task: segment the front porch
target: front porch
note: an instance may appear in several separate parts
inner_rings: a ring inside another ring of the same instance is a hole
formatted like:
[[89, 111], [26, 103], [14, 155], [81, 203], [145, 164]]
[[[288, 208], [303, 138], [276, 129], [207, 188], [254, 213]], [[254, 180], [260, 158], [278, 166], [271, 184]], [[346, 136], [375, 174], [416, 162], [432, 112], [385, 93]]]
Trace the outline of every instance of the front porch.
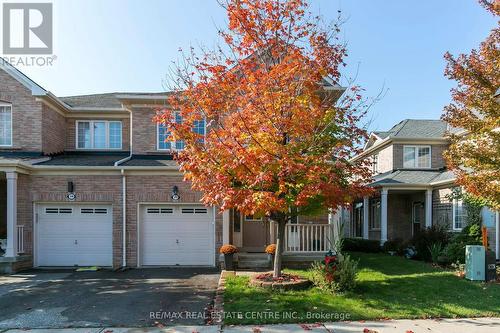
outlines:
[[[272, 221], [251, 216], [243, 216], [236, 211], [231, 210], [225, 212], [223, 216], [223, 228], [222, 232], [224, 244], [232, 244], [239, 248], [239, 252], [235, 257], [239, 268], [269, 268], [272, 264], [265, 251], [267, 245], [276, 243], [277, 235], [277, 225]], [[314, 261], [322, 260], [325, 253], [331, 249], [334, 236], [334, 230], [329, 213], [316, 217], [299, 217], [294, 221], [286, 225], [285, 230], [283, 261], [284, 265], [294, 267], [308, 265]]]
[[25, 226], [17, 223], [17, 173], [13, 171], [0, 172], [0, 274], [5, 273], [9, 274], [19, 270], [30, 264], [30, 260], [31, 256], [25, 255]]
[[378, 240], [383, 244], [389, 240], [399, 239], [406, 240], [410, 239], [421, 230], [432, 226], [432, 200], [433, 190], [430, 188], [380, 188], [372, 197], [365, 197], [353, 203], [348, 234], [351, 237], [356, 237], [374, 240]]

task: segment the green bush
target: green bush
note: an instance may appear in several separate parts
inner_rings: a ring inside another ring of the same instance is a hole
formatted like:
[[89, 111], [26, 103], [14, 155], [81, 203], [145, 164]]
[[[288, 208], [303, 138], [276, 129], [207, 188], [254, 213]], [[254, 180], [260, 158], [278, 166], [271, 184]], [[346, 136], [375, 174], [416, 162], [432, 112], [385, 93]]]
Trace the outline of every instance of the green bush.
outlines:
[[343, 251], [352, 251], [372, 253], [376, 253], [381, 251], [380, 241], [376, 240], [371, 240], [356, 238], [345, 238], [343, 242]]
[[440, 255], [441, 255], [443, 251], [443, 247], [441, 243], [439, 242], [437, 243], [431, 244], [429, 247], [429, 252], [431, 257], [432, 263], [438, 263], [438, 259]]
[[396, 253], [401, 255], [402, 254], [405, 247], [405, 243], [402, 239], [398, 238], [390, 240], [389, 240], [384, 243], [382, 247], [383, 251], [386, 252], [396, 252]]
[[431, 253], [429, 249], [435, 244], [439, 243], [443, 246], [448, 244], [449, 238], [449, 234], [445, 227], [437, 226], [434, 225], [419, 232], [412, 238], [411, 243], [416, 248], [417, 253], [415, 258], [420, 260], [431, 261], [432, 259]]
[[454, 262], [465, 263], [465, 251], [466, 245], [481, 245], [481, 229], [479, 224], [474, 223], [464, 227], [460, 233], [454, 235], [451, 240], [445, 248], [444, 252], [446, 256], [450, 262]]
[[348, 291], [354, 289], [356, 285], [357, 270], [358, 262], [350, 258], [350, 255], [341, 255], [335, 265], [327, 265], [323, 262], [314, 262], [310, 269], [311, 275], [311, 279], [316, 287], [322, 290], [332, 293], [336, 293]]

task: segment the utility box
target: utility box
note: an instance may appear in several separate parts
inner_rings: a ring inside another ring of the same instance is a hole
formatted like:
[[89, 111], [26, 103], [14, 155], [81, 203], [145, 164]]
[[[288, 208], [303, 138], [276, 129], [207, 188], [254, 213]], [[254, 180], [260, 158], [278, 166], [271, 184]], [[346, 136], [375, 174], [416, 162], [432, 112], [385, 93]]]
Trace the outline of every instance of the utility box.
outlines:
[[467, 279], [477, 281], [485, 281], [485, 248], [480, 245], [466, 245], [465, 270], [465, 275]]
[[496, 273], [496, 253], [493, 251], [486, 251], [485, 269], [486, 273], [486, 281], [496, 281], [497, 278]]

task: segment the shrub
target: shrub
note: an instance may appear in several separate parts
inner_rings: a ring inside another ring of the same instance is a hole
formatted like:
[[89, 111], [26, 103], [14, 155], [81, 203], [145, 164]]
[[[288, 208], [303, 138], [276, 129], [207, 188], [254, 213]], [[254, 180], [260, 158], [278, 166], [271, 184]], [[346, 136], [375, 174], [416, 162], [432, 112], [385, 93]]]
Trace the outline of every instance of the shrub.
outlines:
[[233, 254], [238, 252], [238, 248], [236, 246], [229, 244], [225, 244], [220, 248], [219, 252], [223, 254]]
[[441, 243], [443, 247], [443, 245], [448, 243], [449, 239], [449, 235], [445, 227], [439, 226], [434, 225], [419, 232], [413, 237], [411, 242], [414, 246], [416, 251], [416, 259], [419, 259], [427, 261], [431, 261], [431, 254], [429, 248], [434, 244]]
[[345, 238], [343, 242], [343, 251], [356, 251], [361, 252], [376, 253], [381, 251], [380, 242], [377, 240], [369, 240], [357, 238]]
[[386, 241], [383, 245], [382, 248], [384, 252], [396, 252], [396, 253], [401, 255], [404, 251], [405, 245], [403, 240], [399, 238], [394, 239]]
[[276, 246], [275, 244], [271, 244], [266, 247], [265, 252], [268, 254], [272, 254], [274, 255], [276, 250]]
[[434, 243], [429, 246], [429, 252], [431, 257], [432, 263], [438, 263], [438, 257], [441, 255], [443, 248], [442, 244], [439, 241], [438, 243]]
[[331, 261], [327, 263], [323, 262], [314, 262], [310, 270], [311, 272], [311, 278], [313, 282], [318, 288], [331, 293], [336, 293], [348, 291], [354, 289], [356, 284], [357, 270], [358, 262], [351, 259], [349, 255], [340, 255], [335, 261]]
[[465, 249], [466, 245], [481, 245], [481, 227], [477, 224], [472, 224], [463, 228], [461, 232], [453, 236], [449, 244], [445, 247], [444, 252], [449, 261], [452, 262], [465, 263]]

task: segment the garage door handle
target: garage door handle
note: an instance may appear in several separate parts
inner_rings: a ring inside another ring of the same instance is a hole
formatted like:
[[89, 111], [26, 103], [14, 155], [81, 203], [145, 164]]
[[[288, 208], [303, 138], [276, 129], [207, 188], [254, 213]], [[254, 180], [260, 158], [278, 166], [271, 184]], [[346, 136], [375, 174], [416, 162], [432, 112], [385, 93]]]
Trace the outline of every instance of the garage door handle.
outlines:
[[77, 239], [76, 241], [75, 239], [74, 244], [77, 245], [78, 243]]
[[177, 238], [176, 240], [176, 244], [179, 244], [179, 240]]

